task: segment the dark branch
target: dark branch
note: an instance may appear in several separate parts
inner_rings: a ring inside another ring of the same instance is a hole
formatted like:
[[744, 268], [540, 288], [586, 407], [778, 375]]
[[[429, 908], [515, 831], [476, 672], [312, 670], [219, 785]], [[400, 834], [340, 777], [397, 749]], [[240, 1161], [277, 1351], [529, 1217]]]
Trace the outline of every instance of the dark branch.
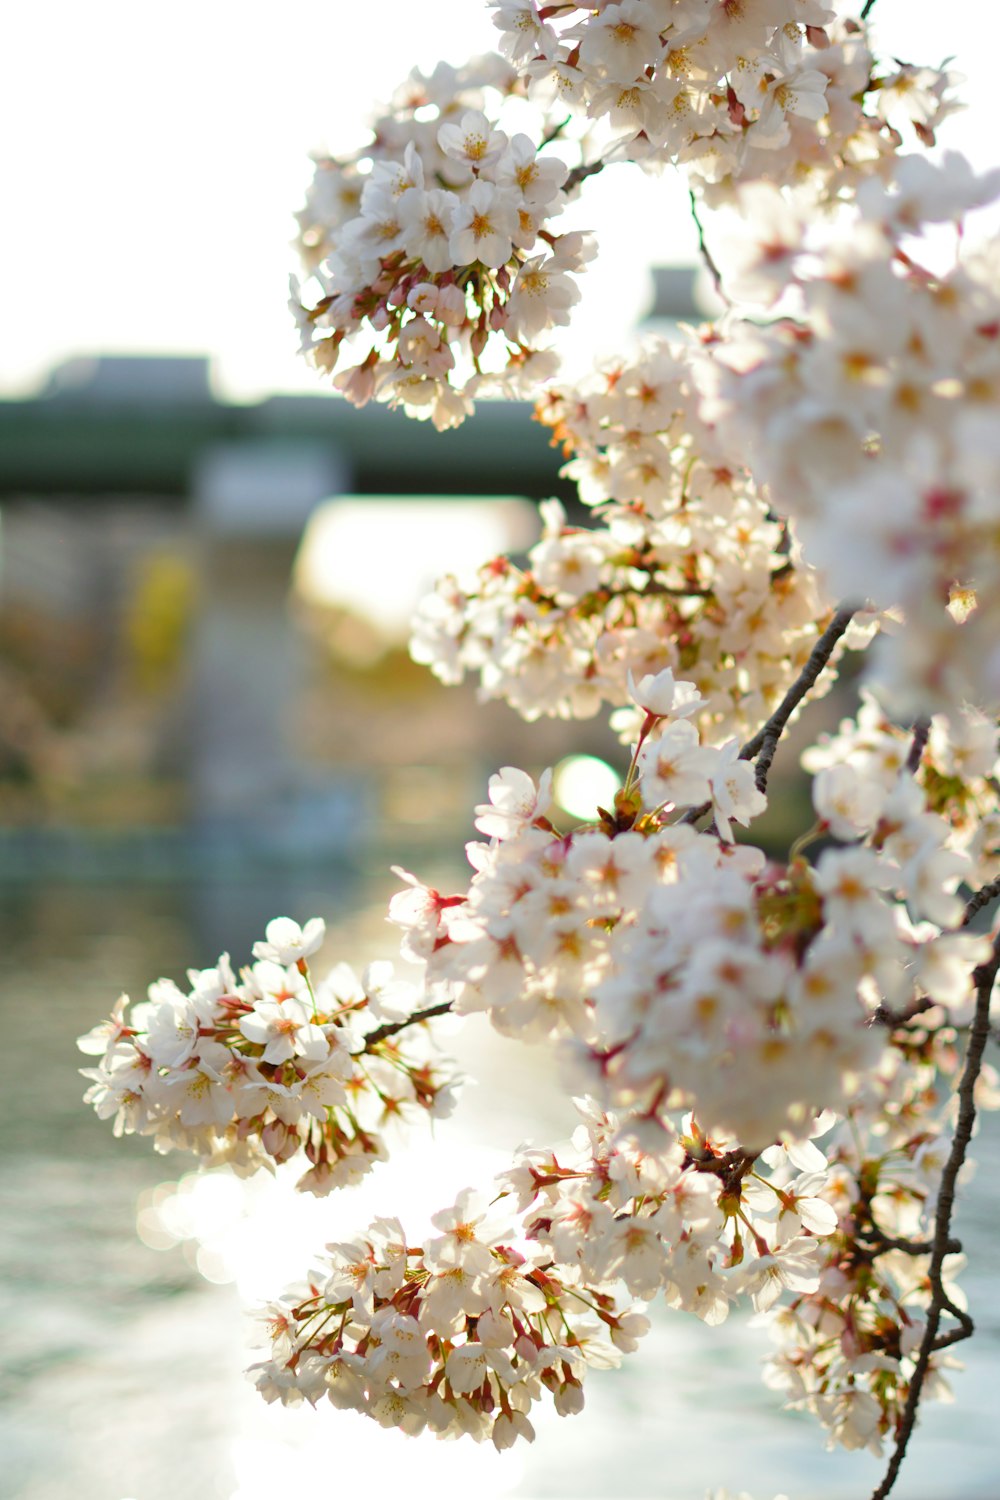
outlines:
[[[914, 1256], [931, 1254], [934, 1248], [933, 1241], [917, 1241], [906, 1238], [886, 1235], [875, 1223], [871, 1222], [858, 1236], [859, 1242], [870, 1247], [878, 1254], [891, 1250], [896, 1250]], [[962, 1243], [957, 1239], [950, 1237], [946, 1246], [948, 1255], [962, 1252]]]
[[739, 759], [757, 759], [755, 774], [756, 785], [761, 792], [766, 791], [769, 772], [781, 736], [794, 710], [813, 686], [832, 656], [837, 643], [845, 633], [856, 611], [856, 606], [846, 606], [838, 610], [824, 632], [817, 641], [804, 667], [776, 710], [762, 727], [740, 750]]
[[[947, 1294], [942, 1289], [941, 1296], [942, 1308], [957, 1320], [959, 1328], [950, 1330], [944, 1334], [939, 1334], [934, 1343], [934, 1349], [946, 1347], [965, 1338], [971, 1337], [975, 1330], [975, 1326], [973, 1320], [967, 1311], [957, 1306]], [[961, 1249], [960, 1242], [954, 1242]]]
[[689, 189], [689, 199], [692, 218], [697, 230], [699, 251], [702, 259], [712, 279], [717, 295], [729, 305], [730, 299], [723, 288], [721, 273], [708, 247], [703, 224], [700, 216], [697, 199], [694, 189]]
[[904, 1008], [896, 1009], [880, 1004], [872, 1013], [869, 1024], [873, 1026], [878, 1025], [888, 1027], [893, 1030], [899, 1029], [918, 1016], [933, 1008], [935, 1003], [929, 996], [919, 996]]
[[[924, 1333], [916, 1360], [894, 1450], [883, 1480], [873, 1493], [871, 1500], [886, 1500], [895, 1483], [915, 1424], [916, 1416], [932, 1354], [970, 1335], [973, 1330], [972, 1319], [955, 1307], [943, 1287], [943, 1262], [949, 1253], [951, 1217], [953, 1213], [958, 1176], [965, 1159], [976, 1118], [975, 1087], [981, 1071], [984, 1050], [990, 1030], [989, 1011], [993, 987], [1000, 965], [1000, 935], [994, 937], [992, 959], [975, 970], [976, 1006], [962, 1077], [958, 1091], [959, 1109], [954, 1138], [943, 1173], [937, 1200], [931, 1258], [928, 1273], [931, 1296]], [[957, 1318], [959, 1326], [939, 1336], [941, 1317], [945, 1311]]]
[[862, 9], [860, 19], [865, 22], [874, 7], [876, 0], [867, 0]]
[[565, 119], [551, 127], [543, 136], [539, 144], [539, 150], [543, 148], [559, 137], [564, 129], [572, 122], [572, 115], [568, 115]]
[[916, 774], [926, 747], [930, 730], [930, 720], [925, 717], [917, 720], [913, 726], [913, 737], [905, 768], [912, 774]]
[[363, 1039], [365, 1053], [374, 1045], [412, 1026], [450, 1012], [452, 1008], [452, 1001], [446, 1001], [417, 1012], [408, 1017], [396, 1022], [386, 1023], [365, 1035]]
[[588, 164], [582, 164], [571, 170], [562, 188], [562, 192], [568, 195], [586, 179], [601, 172], [609, 163], [608, 158], [599, 158]]
[[[832, 655], [837, 643], [846, 631], [857, 607], [845, 606], [838, 610], [814, 646], [807, 661], [775, 711], [761, 728], [740, 749], [738, 759], [749, 760], [759, 755], [755, 778], [759, 790], [766, 791], [768, 775], [780, 738], [793, 712], [816, 682]], [[689, 809], [679, 821], [684, 824], [695, 824], [712, 806], [708, 801]]]
[[966, 906], [962, 925], [967, 926], [978, 912], [1000, 894], [1000, 876], [984, 886], [971, 897]]

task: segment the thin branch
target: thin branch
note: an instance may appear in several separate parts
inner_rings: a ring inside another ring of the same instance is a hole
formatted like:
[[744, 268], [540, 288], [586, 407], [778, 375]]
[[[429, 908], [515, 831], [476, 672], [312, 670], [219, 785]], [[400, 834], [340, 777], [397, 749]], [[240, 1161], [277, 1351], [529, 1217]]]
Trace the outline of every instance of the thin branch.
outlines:
[[[883, 1480], [873, 1493], [871, 1500], [886, 1500], [895, 1483], [913, 1430], [923, 1387], [934, 1351], [960, 1341], [972, 1332], [972, 1319], [958, 1311], [943, 1288], [943, 1265], [948, 1249], [958, 1176], [965, 1159], [976, 1118], [975, 1087], [981, 1071], [983, 1055], [990, 1029], [989, 1012], [993, 987], [1000, 965], [1000, 934], [994, 935], [992, 959], [975, 970], [976, 1006], [962, 1078], [958, 1090], [959, 1110], [955, 1133], [942, 1177], [937, 1200], [931, 1258], [928, 1274], [931, 1296], [924, 1333], [916, 1360], [894, 1450]], [[945, 1310], [958, 1318], [959, 1327], [939, 1336], [941, 1316]]]
[[699, 251], [702, 259], [712, 279], [717, 294], [728, 306], [732, 301], [723, 289], [721, 273], [708, 247], [703, 224], [700, 216], [696, 194], [693, 188], [689, 190], [689, 198], [691, 214], [697, 231]]
[[762, 727], [740, 750], [739, 759], [757, 759], [755, 779], [758, 790], [766, 791], [769, 772], [781, 736], [794, 710], [813, 686], [830, 660], [838, 642], [845, 633], [856, 611], [857, 606], [846, 606], [839, 609], [815, 645], [804, 667], [776, 710]]
[[[957, 1320], [959, 1328], [950, 1330], [944, 1334], [939, 1334], [934, 1343], [935, 1350], [948, 1346], [965, 1338], [971, 1337], [975, 1330], [974, 1322], [967, 1311], [957, 1306], [947, 1294], [942, 1289], [941, 1296], [942, 1308]], [[961, 1242], [953, 1241], [957, 1246], [961, 1250]]]
[[915, 775], [920, 765], [924, 751], [927, 745], [930, 729], [930, 721], [926, 716], [915, 721], [913, 728], [913, 737], [906, 763], [906, 770]]
[[594, 162], [579, 165], [570, 171], [560, 191], [568, 195], [586, 179], [601, 172], [609, 163], [609, 157], [599, 157]]
[[[759, 756], [755, 778], [759, 790], [766, 791], [768, 775], [780, 738], [793, 712], [815, 683], [832, 656], [837, 643], [847, 630], [858, 606], [844, 606], [836, 612], [826, 629], [816, 642], [807, 661], [775, 711], [761, 728], [740, 749], [738, 759], [749, 760]], [[707, 801], [689, 809], [679, 821], [684, 824], [696, 823], [711, 808], [711, 802]]]
[[564, 129], [572, 122], [573, 116], [568, 114], [565, 119], [551, 127], [543, 136], [539, 144], [538, 150], [543, 148], [559, 137]]
[[861, 12], [860, 19], [863, 21], [867, 20], [870, 13], [873, 10], [876, 0], [867, 0]]
[[446, 1001], [417, 1012], [408, 1017], [396, 1022], [386, 1023], [363, 1036], [363, 1051], [367, 1052], [374, 1045], [412, 1026], [450, 1012], [452, 1008], [452, 1001]]
[[981, 888], [970, 898], [966, 906], [962, 926], [967, 926], [978, 912], [1000, 894], [1000, 876]]
[[[912, 1256], [931, 1254], [934, 1247], [934, 1241], [917, 1241], [903, 1237], [888, 1236], [871, 1220], [868, 1226], [858, 1235], [859, 1242], [870, 1246], [878, 1253], [890, 1250], [897, 1250]], [[946, 1248], [948, 1254], [959, 1254], [962, 1249], [961, 1241], [953, 1237], [948, 1237]]]
[[880, 1004], [871, 1014], [869, 1024], [873, 1026], [880, 1025], [895, 1030], [904, 1026], [910, 1021], [934, 1007], [935, 1002], [929, 996], [918, 996], [904, 1008], [896, 1009]]

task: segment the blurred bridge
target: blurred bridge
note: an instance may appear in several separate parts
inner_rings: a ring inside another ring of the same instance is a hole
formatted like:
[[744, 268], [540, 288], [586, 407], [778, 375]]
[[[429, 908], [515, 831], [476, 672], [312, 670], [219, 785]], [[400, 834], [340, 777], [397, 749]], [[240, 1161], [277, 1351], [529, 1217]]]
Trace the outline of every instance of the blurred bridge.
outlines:
[[446, 435], [375, 403], [359, 411], [333, 396], [274, 396], [251, 405], [218, 401], [211, 391], [207, 358], [103, 356], [72, 361], [56, 371], [43, 394], [34, 399], [0, 402], [0, 499], [143, 495], [186, 501], [196, 492], [207, 454], [220, 451], [243, 455], [247, 467], [309, 464], [318, 472], [326, 468], [340, 480], [340, 487], [356, 494], [517, 494], [533, 498], [571, 491], [557, 476], [561, 458], [549, 445], [549, 432], [532, 421], [529, 402], [480, 402], [474, 417]]

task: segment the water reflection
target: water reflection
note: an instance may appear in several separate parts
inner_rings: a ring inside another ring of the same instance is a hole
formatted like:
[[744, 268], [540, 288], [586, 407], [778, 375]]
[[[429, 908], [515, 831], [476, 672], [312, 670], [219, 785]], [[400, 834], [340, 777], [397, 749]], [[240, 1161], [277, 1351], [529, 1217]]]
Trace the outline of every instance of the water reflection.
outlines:
[[[311, 1248], [362, 1226], [376, 1213], [400, 1213], [414, 1227], [467, 1183], [488, 1177], [520, 1141], [559, 1139], [572, 1124], [568, 1109], [548, 1084], [549, 1057], [502, 1042], [476, 1017], [453, 1036], [464, 1069], [480, 1082], [467, 1090], [456, 1119], [440, 1123], [358, 1187], [324, 1203], [295, 1195], [284, 1181], [208, 1179], [174, 1201], [172, 1248], [157, 1253], [135, 1233], [138, 1203], [147, 1239], [157, 1240], [151, 1209], [161, 1184], [186, 1172], [188, 1158], [156, 1158], [145, 1141], [119, 1140], [82, 1105], [74, 1038], [104, 1013], [121, 988], [138, 995], [152, 977], [211, 962], [223, 947], [239, 959], [279, 909], [300, 918], [319, 912], [331, 923], [331, 954], [360, 962], [392, 951], [383, 908], [393, 880], [387, 873], [317, 873], [212, 887], [174, 884], [18, 886], [3, 893], [7, 935], [0, 956], [0, 1009], [5, 1041], [5, 1085], [0, 1092], [3, 1352], [0, 1356], [2, 1495], [27, 1500], [270, 1500], [275, 1493], [312, 1500], [360, 1487], [419, 1500], [458, 1490], [480, 1497], [693, 1500], [711, 1483], [749, 1489], [765, 1500], [781, 1488], [796, 1500], [831, 1500], [868, 1493], [879, 1466], [865, 1455], [824, 1454], [812, 1422], [777, 1410], [756, 1377], [761, 1337], [740, 1318], [713, 1332], [682, 1315], [658, 1317], [649, 1340], [620, 1372], [590, 1379], [584, 1419], [541, 1418], [536, 1445], [507, 1454], [387, 1433], [351, 1413], [265, 1409], [241, 1377], [248, 1354], [244, 1308], [303, 1271]], [[990, 1191], [1000, 1169], [1000, 1131], [991, 1117], [979, 1146], [980, 1167], [958, 1219], [972, 1265], [963, 1279], [981, 1332], [961, 1351], [969, 1369], [955, 1378], [957, 1405], [927, 1409], [917, 1455], [898, 1491], [901, 1500], [997, 1500], [1000, 1445], [993, 1409], [1000, 1350], [997, 1223]]]

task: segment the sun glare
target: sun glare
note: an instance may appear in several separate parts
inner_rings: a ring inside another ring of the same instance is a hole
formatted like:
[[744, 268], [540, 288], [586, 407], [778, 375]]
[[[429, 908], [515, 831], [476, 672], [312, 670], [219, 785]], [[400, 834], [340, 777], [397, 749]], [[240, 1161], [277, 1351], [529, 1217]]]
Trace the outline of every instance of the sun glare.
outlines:
[[538, 528], [536, 509], [523, 500], [465, 497], [452, 499], [344, 496], [320, 506], [309, 521], [296, 562], [295, 589], [307, 603], [340, 608], [358, 616], [389, 641], [404, 641], [417, 604], [443, 574], [470, 575], [486, 560], [498, 554], [524, 551], [535, 539]]

